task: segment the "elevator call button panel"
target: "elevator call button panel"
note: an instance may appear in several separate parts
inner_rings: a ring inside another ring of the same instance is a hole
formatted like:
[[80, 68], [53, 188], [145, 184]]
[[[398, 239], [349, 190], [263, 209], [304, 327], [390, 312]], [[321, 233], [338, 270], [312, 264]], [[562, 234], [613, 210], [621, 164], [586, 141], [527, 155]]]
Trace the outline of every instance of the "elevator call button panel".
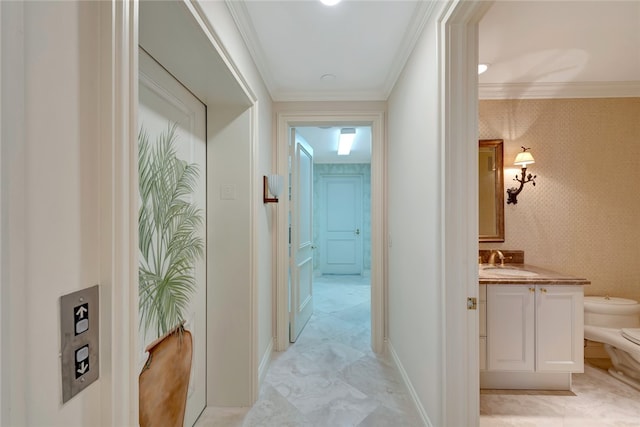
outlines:
[[62, 392], [62, 401], [65, 403], [92, 383], [99, 378], [99, 287], [98, 285], [65, 295], [60, 298], [61, 352]]

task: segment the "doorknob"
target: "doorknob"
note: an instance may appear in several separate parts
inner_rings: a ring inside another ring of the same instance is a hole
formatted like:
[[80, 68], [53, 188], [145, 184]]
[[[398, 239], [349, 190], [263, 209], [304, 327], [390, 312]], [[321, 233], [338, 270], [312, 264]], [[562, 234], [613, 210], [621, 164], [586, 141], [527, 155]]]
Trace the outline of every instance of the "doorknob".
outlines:
[[360, 235], [360, 230], [358, 227], [355, 231], [356, 236], [357, 235]]

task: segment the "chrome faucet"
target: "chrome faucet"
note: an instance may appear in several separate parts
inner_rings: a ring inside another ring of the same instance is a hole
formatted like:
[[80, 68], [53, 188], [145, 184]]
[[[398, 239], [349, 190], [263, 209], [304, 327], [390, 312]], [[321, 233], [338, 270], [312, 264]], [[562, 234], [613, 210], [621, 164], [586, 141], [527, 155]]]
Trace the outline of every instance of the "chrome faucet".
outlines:
[[504, 267], [504, 261], [505, 257], [503, 253], [499, 250], [493, 250], [490, 255], [488, 260], [488, 264], [493, 266], [497, 265], [495, 263], [496, 255], [497, 255], [500, 261], [500, 265]]

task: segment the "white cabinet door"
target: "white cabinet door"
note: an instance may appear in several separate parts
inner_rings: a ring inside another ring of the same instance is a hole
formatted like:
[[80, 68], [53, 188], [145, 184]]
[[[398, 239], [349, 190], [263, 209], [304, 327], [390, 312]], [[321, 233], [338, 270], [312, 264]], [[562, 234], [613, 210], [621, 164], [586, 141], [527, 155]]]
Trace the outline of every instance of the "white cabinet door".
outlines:
[[583, 320], [584, 316], [583, 309], [583, 291], [582, 286], [548, 286], [538, 285], [536, 294], [536, 318], [537, 322], [536, 349], [536, 371], [543, 372], [584, 372], [583, 354]]
[[518, 285], [489, 285], [487, 289], [487, 368], [491, 371], [534, 371], [535, 365], [534, 355], [535, 327], [535, 290], [534, 286]]

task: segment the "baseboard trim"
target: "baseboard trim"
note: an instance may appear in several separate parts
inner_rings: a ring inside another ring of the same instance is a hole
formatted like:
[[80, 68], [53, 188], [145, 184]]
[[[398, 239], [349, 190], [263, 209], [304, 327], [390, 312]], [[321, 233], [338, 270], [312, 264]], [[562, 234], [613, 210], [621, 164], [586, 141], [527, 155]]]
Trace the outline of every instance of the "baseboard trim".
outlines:
[[258, 390], [262, 386], [264, 379], [269, 368], [274, 347], [274, 339], [272, 338], [269, 342], [266, 350], [262, 356], [258, 369]]
[[498, 389], [511, 390], [515, 389], [542, 390], [556, 390], [571, 391], [572, 383], [572, 378], [571, 373], [527, 372], [489, 371], [480, 372], [480, 389]]
[[407, 388], [417, 410], [423, 422], [426, 427], [433, 427], [433, 426], [425, 409], [419, 399], [417, 393], [414, 388], [410, 380], [408, 375], [403, 366], [390, 340], [386, 339], [386, 345], [388, 350], [392, 357], [393, 361], [400, 373], [404, 383]]

